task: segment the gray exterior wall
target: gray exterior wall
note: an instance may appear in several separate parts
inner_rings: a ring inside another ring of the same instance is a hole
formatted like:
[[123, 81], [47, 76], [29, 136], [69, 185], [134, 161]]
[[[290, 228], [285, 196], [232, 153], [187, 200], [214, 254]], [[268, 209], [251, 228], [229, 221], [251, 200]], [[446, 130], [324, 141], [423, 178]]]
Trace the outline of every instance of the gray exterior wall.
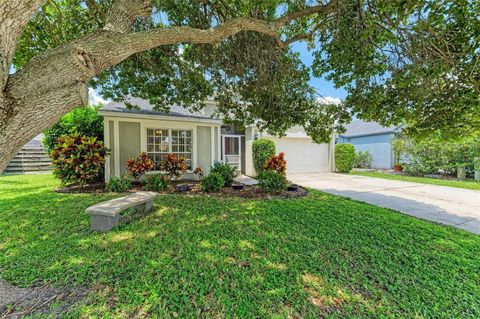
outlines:
[[130, 122], [125, 122], [119, 121], [119, 130], [120, 162], [120, 174], [123, 175], [126, 173], [126, 161], [131, 157], [135, 157], [141, 152], [140, 129], [140, 123]]
[[208, 173], [211, 163], [211, 147], [213, 147], [211, 144], [211, 128], [204, 126], [197, 126], [197, 165], [201, 167], [205, 173]]
[[[213, 137], [212, 134], [212, 125], [209, 123], [198, 123], [191, 121], [188, 122], [159, 120], [143, 119], [134, 120], [130, 118], [127, 120], [118, 119], [118, 132], [116, 132], [115, 126], [117, 119], [105, 118], [104, 126], [107, 128], [105, 138], [108, 142], [111, 153], [108, 159], [108, 177], [106, 173], [106, 180], [114, 176], [120, 177], [126, 174], [126, 162], [129, 158], [137, 156], [140, 152], [145, 151], [146, 145], [146, 129], [150, 127], [168, 128], [175, 129], [189, 129], [194, 131], [193, 159], [194, 159], [192, 170], [198, 165], [207, 173], [212, 162], [220, 160], [220, 143], [218, 134], [220, 129], [218, 124], [213, 123]], [[185, 179], [195, 179], [196, 175], [192, 173], [185, 173], [182, 178]], [[114, 139], [118, 136], [118, 141]]]
[[338, 139], [338, 143], [352, 143], [355, 147], [356, 151], [368, 151], [372, 154], [373, 158], [372, 164], [372, 168], [383, 169], [388, 169], [392, 168], [393, 162], [393, 158], [391, 146], [390, 141], [394, 138], [395, 134], [393, 133], [384, 133], [386, 134], [381, 134], [365, 136], [351, 137], [344, 137], [340, 136]]

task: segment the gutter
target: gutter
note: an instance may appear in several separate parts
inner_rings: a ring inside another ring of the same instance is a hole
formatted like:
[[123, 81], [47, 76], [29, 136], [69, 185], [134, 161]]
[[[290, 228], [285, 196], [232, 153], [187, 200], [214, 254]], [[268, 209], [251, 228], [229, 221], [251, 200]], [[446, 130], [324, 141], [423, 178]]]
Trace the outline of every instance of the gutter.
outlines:
[[390, 131], [375, 133], [360, 134], [354, 135], [338, 135], [338, 137], [347, 138], [354, 138], [359, 137], [372, 136], [379, 135], [390, 134], [394, 134], [399, 133], [398, 131], [394, 130], [395, 131]]
[[170, 121], [193, 122], [220, 124], [223, 124], [223, 121], [219, 119], [198, 117], [192, 116], [171, 116], [154, 114], [146, 113], [133, 113], [118, 111], [104, 111], [101, 110], [97, 113], [102, 116], [114, 117], [123, 118], [148, 119], [152, 120], [153, 119]]

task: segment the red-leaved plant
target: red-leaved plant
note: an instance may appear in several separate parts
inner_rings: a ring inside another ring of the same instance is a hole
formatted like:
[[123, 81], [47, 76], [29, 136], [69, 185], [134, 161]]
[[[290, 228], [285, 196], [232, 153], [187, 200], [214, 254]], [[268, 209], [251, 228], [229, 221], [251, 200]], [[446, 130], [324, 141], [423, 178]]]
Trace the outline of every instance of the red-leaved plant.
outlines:
[[104, 147], [103, 142], [99, 141], [94, 137], [83, 136], [76, 133], [75, 134], [65, 135], [59, 137], [56, 144], [50, 154], [52, 160], [53, 172], [55, 176], [61, 180], [63, 184], [68, 184], [73, 183], [84, 184], [96, 182], [100, 181], [103, 177], [105, 158], [109, 152], [108, 148]]
[[128, 173], [133, 177], [135, 181], [137, 181], [148, 171], [152, 170], [154, 165], [154, 163], [152, 159], [145, 152], [141, 152], [136, 158], [130, 158], [126, 161]]
[[276, 156], [271, 157], [265, 164], [264, 167], [265, 170], [271, 170], [284, 175], [286, 174], [286, 160], [284, 159], [285, 153], [281, 152]]
[[162, 171], [165, 171], [170, 180], [177, 179], [187, 171], [187, 167], [185, 162], [185, 158], [181, 157], [180, 158], [178, 157], [174, 154], [167, 154], [166, 158], [162, 161], [160, 166]]

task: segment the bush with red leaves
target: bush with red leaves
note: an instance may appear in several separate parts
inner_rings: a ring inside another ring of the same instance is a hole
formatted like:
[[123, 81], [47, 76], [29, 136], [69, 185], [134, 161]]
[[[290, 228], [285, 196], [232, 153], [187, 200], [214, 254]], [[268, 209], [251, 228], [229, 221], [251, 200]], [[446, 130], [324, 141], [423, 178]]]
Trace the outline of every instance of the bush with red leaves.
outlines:
[[286, 174], [286, 160], [284, 159], [285, 153], [281, 152], [276, 156], [271, 157], [265, 164], [264, 167], [265, 170], [271, 170], [284, 175]]

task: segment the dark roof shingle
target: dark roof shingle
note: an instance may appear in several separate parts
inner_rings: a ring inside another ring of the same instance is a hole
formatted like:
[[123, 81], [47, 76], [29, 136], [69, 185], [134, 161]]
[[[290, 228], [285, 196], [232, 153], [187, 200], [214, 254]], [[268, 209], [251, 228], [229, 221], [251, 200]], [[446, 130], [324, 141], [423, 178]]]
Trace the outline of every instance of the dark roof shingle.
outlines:
[[[199, 112], [190, 111], [183, 107], [178, 105], [170, 105], [170, 112], [160, 111], [154, 110], [153, 106], [146, 100], [140, 98], [132, 97], [128, 97], [122, 102], [111, 102], [107, 104], [102, 107], [101, 111], [108, 112], [116, 112], [136, 114], [157, 115], [163, 116], [184, 117], [206, 119], [216, 119]], [[130, 109], [127, 107], [126, 103], [130, 104], [135, 107]]]

